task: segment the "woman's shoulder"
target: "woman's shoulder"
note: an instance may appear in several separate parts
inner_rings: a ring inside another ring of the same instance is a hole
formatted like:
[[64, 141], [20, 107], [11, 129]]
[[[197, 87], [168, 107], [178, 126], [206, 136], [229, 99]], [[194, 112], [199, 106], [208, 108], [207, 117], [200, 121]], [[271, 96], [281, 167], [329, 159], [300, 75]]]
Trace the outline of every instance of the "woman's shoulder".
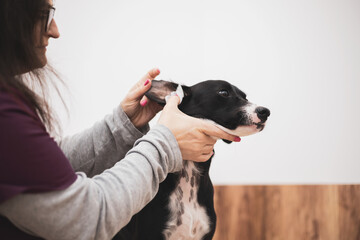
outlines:
[[7, 91], [0, 91], [0, 154], [1, 158], [0, 165], [0, 203], [19, 193], [26, 192], [40, 192], [63, 189], [75, 182], [76, 176], [67, 159], [56, 143], [49, 135], [41, 121], [21, 97]]
[[45, 128], [41, 121], [37, 115], [34, 109], [32, 109], [20, 91], [16, 89], [12, 89], [6, 90], [4, 88], [0, 88], [0, 118], [6, 119], [11, 120], [9, 119], [20, 118], [27, 119], [27, 118], [31, 119], [39, 124], [44, 128]]
[[13, 88], [9, 89], [0, 88], [0, 109], [6, 109], [10, 107], [19, 107], [22, 105], [27, 105], [24, 97], [19, 90]]

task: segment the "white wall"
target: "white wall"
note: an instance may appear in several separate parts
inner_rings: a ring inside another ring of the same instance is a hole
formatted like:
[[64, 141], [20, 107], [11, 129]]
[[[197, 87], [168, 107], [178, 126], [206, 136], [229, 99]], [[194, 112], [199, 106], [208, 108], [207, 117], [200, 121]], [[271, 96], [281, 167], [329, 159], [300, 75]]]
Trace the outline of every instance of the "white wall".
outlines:
[[[211, 174], [214, 184], [360, 183], [360, 43], [360, 2], [355, 0], [317, 0], [309, 1], [265, 0], [251, 1], [237, 0], [207, 1], [185, 0], [181, 1], [159, 0], [152, 1], [80, 0], [57, 0], [56, 18], [62, 37], [52, 41], [48, 50], [50, 60], [62, 74], [70, 89], [71, 96], [65, 94], [70, 110], [70, 119], [64, 122], [65, 134], [72, 134], [90, 126], [119, 104], [131, 86], [150, 68], [159, 67], [162, 71], [159, 79], [171, 80], [189, 85], [208, 79], [225, 79], [246, 92], [250, 101], [269, 107], [272, 113], [267, 126], [262, 133], [242, 139], [241, 143], [227, 144], [220, 142], [216, 145], [216, 155], [212, 165]], [[60, 112], [61, 118], [66, 119], [64, 114]]]

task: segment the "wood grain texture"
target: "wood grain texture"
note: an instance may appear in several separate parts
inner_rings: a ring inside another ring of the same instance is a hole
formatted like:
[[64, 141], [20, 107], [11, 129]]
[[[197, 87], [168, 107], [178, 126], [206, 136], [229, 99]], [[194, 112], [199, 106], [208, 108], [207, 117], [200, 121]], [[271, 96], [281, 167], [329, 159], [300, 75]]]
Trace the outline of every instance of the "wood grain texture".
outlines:
[[215, 186], [215, 207], [218, 219], [214, 240], [360, 240], [360, 185], [297, 185], [295, 186]]

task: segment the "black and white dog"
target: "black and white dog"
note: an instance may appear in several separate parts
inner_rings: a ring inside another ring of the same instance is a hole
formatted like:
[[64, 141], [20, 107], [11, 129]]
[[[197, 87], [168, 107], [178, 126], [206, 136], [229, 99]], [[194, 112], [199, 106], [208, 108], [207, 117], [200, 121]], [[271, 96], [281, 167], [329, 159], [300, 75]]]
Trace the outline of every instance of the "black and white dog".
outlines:
[[[209, 176], [209, 169], [211, 162], [212, 156], [209, 161], [202, 163], [197, 163], [185, 160], [182, 171], [168, 175], [164, 182], [160, 184], [158, 193], [148, 205], [132, 218], [129, 224], [116, 235], [114, 239], [129, 240], [203, 240], [212, 239], [215, 231], [216, 221], [213, 198], [214, 192], [212, 183]], [[182, 112], [194, 117], [211, 120], [222, 127], [227, 131], [237, 136], [245, 136], [262, 131], [271, 112], [266, 108], [257, 106], [249, 102], [245, 94], [236, 87], [225, 81], [219, 80], [210, 80], [202, 82], [190, 87], [182, 86], [184, 97], [179, 107]], [[148, 98], [161, 104], [165, 105], [165, 97], [178, 88], [178, 84], [171, 82], [153, 80], [151, 89], [145, 94]]]

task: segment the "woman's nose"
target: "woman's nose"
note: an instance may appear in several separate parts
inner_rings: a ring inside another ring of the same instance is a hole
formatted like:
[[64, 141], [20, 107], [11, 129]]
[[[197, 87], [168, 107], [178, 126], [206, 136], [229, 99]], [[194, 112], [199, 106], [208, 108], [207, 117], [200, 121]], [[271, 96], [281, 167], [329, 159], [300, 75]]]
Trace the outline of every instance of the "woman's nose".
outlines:
[[48, 32], [48, 36], [54, 38], [55, 38], [55, 39], [60, 37], [60, 35], [55, 19], [53, 19], [50, 24]]

